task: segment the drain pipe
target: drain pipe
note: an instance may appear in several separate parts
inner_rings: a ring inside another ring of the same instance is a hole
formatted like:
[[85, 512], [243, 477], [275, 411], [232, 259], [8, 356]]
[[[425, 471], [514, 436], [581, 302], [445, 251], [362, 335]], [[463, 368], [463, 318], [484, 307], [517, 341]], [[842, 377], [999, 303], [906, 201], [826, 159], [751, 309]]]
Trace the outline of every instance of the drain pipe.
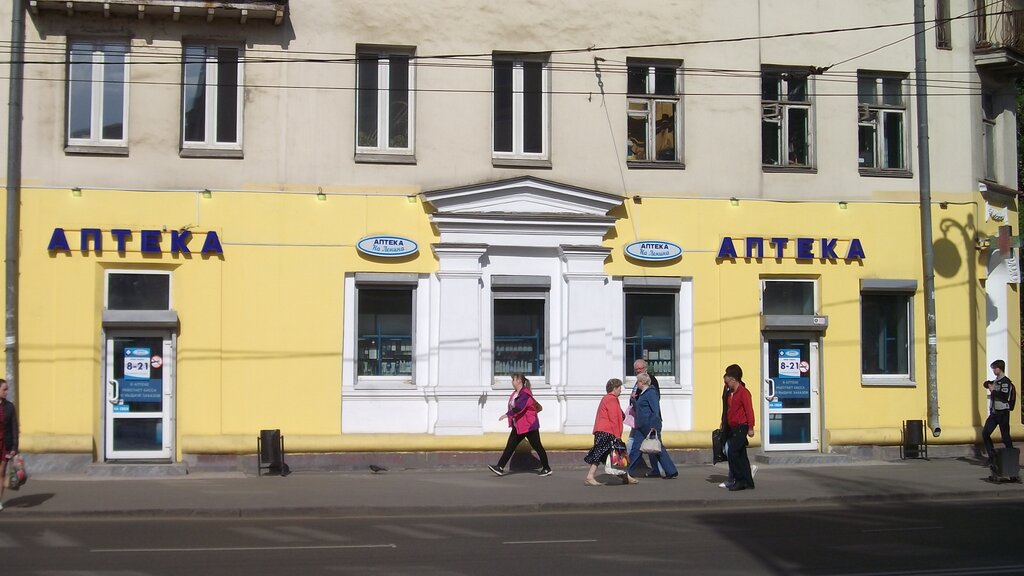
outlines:
[[918, 157], [920, 168], [920, 211], [925, 300], [927, 365], [927, 407], [928, 425], [934, 437], [939, 437], [940, 433], [937, 381], [937, 342], [934, 276], [934, 259], [932, 233], [930, 171], [926, 70], [925, 6], [923, 0], [915, 0], [914, 8], [915, 48], [915, 74], [918, 134]]
[[21, 167], [22, 149], [23, 81], [25, 53], [25, 19], [24, 0], [12, 0], [12, 13], [9, 84], [8, 140], [7, 145], [5, 279], [6, 288], [5, 309], [5, 376], [9, 386], [9, 398], [12, 402], [17, 400], [18, 351], [18, 292], [19, 278]]

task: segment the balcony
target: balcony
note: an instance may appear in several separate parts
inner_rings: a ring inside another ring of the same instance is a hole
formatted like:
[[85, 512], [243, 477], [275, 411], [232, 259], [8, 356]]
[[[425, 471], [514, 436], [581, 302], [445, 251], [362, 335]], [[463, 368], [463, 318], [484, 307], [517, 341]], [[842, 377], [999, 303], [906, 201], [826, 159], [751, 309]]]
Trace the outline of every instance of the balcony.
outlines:
[[29, 0], [28, 5], [29, 11], [34, 14], [59, 11], [70, 17], [80, 14], [101, 14], [106, 18], [120, 17], [169, 19], [176, 21], [186, 18], [202, 18], [210, 22], [216, 19], [231, 19], [243, 24], [250, 20], [269, 20], [278, 26], [284, 21], [288, 0], [227, 0], [221, 1], [199, 0]]
[[1024, 76], [1024, 0], [1004, 0], [993, 2], [989, 0], [976, 0], [975, 5], [977, 10], [976, 23], [976, 41], [974, 51], [974, 60], [979, 71], [988, 72], [999, 75], [1018, 77]]

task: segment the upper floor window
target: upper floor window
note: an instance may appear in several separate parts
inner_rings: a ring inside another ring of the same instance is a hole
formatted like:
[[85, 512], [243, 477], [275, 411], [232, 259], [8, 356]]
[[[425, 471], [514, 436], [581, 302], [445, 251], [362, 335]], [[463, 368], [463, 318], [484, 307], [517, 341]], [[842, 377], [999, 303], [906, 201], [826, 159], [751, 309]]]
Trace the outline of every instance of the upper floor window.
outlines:
[[414, 68], [411, 64], [411, 51], [399, 51], [360, 46], [357, 57], [356, 155], [378, 154], [409, 155], [413, 150], [413, 90]]
[[126, 146], [128, 80], [128, 69], [127, 64], [128, 44], [124, 42], [98, 42], [77, 41], [70, 43], [67, 98], [67, 144], [71, 146]]
[[810, 95], [810, 80], [806, 73], [799, 73], [777, 70], [763, 70], [761, 83], [762, 99], [762, 165], [767, 166], [801, 168], [810, 168], [812, 164], [813, 129], [812, 106]]
[[627, 90], [628, 94], [627, 127], [627, 162], [666, 162], [681, 163], [681, 145], [678, 137], [682, 134], [682, 120], [680, 112], [680, 62], [639, 62], [631, 60], [627, 62]]
[[241, 150], [242, 138], [243, 89], [241, 48], [234, 46], [191, 44], [184, 47], [184, 64], [182, 122], [182, 145], [184, 149], [216, 149]]
[[982, 92], [982, 131], [984, 150], [984, 179], [994, 182], [998, 180], [996, 169], [996, 120], [995, 99], [993, 94], [989, 92]]
[[863, 175], [909, 175], [908, 149], [909, 144], [905, 90], [907, 80], [906, 75], [882, 74], [858, 71], [858, 131], [859, 167]]
[[497, 55], [493, 56], [493, 158], [498, 159], [546, 160], [549, 154], [549, 76], [547, 59], [538, 59], [515, 55]]
[[936, 0], [936, 14], [935, 25], [936, 47], [942, 49], [952, 49], [951, 36], [951, 25], [949, 0]]
[[169, 310], [171, 306], [170, 274], [165, 272], [133, 271], [111, 271], [107, 273], [106, 300], [106, 308], [110, 310]]

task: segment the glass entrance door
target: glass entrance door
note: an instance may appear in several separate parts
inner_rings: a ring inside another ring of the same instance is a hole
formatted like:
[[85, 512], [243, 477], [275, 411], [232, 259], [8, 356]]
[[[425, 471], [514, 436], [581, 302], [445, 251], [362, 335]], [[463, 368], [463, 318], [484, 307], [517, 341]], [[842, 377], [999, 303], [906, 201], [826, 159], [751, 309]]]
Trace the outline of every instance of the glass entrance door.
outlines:
[[819, 392], [818, 378], [819, 370], [819, 346], [817, 338], [780, 338], [766, 335], [763, 346], [763, 360], [764, 368], [762, 441], [764, 450], [817, 450], [819, 446], [818, 420]]
[[173, 336], [168, 332], [134, 332], [123, 334], [108, 334], [106, 342], [105, 379], [105, 460], [130, 460], [135, 459], [160, 460], [173, 458], [174, 370]]

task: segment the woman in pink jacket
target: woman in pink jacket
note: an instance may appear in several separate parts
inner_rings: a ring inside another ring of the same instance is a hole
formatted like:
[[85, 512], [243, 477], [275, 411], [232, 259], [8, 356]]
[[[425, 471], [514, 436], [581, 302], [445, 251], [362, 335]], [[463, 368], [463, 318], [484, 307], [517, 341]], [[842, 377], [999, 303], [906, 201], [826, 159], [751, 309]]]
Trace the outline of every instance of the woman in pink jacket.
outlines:
[[[613, 440], [621, 438], [623, 427], [623, 414], [619, 401], [623, 383], [618, 378], [611, 378], [606, 385], [606, 394], [599, 403], [593, 431], [594, 435], [594, 445], [584, 459], [590, 466], [587, 476], [583, 483], [589, 486], [597, 486], [601, 484], [595, 477], [598, 466], [611, 453]], [[627, 473], [621, 477], [624, 484], [638, 484], [636, 480]]]
[[510, 397], [508, 403], [508, 411], [500, 416], [499, 420], [507, 419], [511, 429], [506, 447], [497, 465], [488, 465], [489, 469], [499, 477], [505, 474], [504, 468], [510, 459], [515, 449], [524, 438], [528, 440], [531, 446], [537, 453], [542, 465], [539, 476], [548, 476], [552, 474], [544, 447], [541, 442], [539, 430], [539, 420], [537, 414], [539, 410], [539, 404], [534, 400], [528, 378], [520, 373], [516, 373], [511, 376], [514, 390]]

